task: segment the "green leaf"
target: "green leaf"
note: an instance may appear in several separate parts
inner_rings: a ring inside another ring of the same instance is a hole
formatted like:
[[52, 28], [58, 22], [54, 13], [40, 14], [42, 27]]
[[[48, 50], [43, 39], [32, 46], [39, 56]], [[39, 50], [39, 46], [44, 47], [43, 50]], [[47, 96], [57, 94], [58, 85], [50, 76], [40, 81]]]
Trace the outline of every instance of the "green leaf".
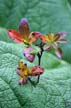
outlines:
[[54, 33], [61, 32], [67, 32], [67, 37], [68, 43], [64, 45], [62, 45], [63, 49], [63, 59], [69, 62], [70, 64], [71, 62], [71, 40], [70, 42], [71, 38], [71, 1], [69, 0], [43, 0], [45, 1], [41, 0], [33, 0], [31, 4], [31, 1], [29, 0], [0, 0], [0, 26], [3, 27], [10, 29], [18, 29], [18, 25], [20, 20], [22, 17], [26, 17], [28, 19], [31, 31], [39, 31], [43, 33], [47, 33], [46, 34], [50, 32]]
[[[34, 87], [28, 82], [27, 84], [19, 86], [18, 83], [19, 77], [16, 72], [17, 66], [17, 64], [19, 60], [23, 60], [24, 64], [26, 61], [28, 65], [30, 67], [33, 65], [35, 65], [35, 61], [34, 64], [27, 62], [23, 56], [22, 53], [23, 47], [24, 46], [15, 44], [2, 42], [0, 40], [0, 108], [40, 108], [70, 108], [71, 106], [71, 71], [71, 65], [68, 64], [63, 61], [61, 61], [57, 59], [53, 56], [47, 53], [44, 53], [42, 57], [42, 61], [41, 66], [45, 67], [45, 71], [44, 74], [41, 75], [39, 84], [35, 87]], [[44, 59], [45, 58], [47, 59]]]
[[70, 63], [71, 63], [71, 16], [71, 0], [32, 0], [32, 3], [31, 0], [0, 0], [0, 47], [0, 108], [47, 108], [70, 108], [71, 106], [71, 65], [65, 62], [58, 59], [52, 55], [48, 53], [44, 53], [41, 60], [41, 66], [45, 68], [45, 70], [44, 74], [41, 75], [39, 84], [35, 87], [32, 86], [29, 81], [26, 85], [18, 85], [19, 76], [16, 74], [17, 64], [19, 60], [23, 60], [23, 62], [28, 64], [29, 67], [36, 65], [37, 65], [37, 58], [36, 56], [34, 64], [27, 62], [22, 53], [24, 46], [22, 45], [14, 44], [13, 41], [11, 41], [7, 34], [7, 29], [18, 29], [18, 25], [20, 20], [22, 17], [26, 17], [28, 20], [30, 26], [30, 30], [33, 31], [39, 31], [46, 34], [50, 32], [54, 33], [61, 32], [67, 32], [67, 37], [68, 43], [64, 45], [62, 45], [63, 53], [63, 59]]
[[10, 39], [7, 32], [7, 29], [1, 28], [0, 29], [0, 41], [4, 41], [9, 43], [13, 43], [13, 40]]

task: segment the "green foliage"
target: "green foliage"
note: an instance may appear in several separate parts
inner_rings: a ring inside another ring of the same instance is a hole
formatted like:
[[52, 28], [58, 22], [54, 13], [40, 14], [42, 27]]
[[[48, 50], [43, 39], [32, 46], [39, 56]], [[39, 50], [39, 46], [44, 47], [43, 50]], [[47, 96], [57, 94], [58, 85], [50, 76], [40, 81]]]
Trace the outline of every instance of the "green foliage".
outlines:
[[67, 32], [67, 38], [68, 42], [67, 44], [62, 46], [63, 48], [63, 59], [69, 62], [70, 64], [71, 62], [71, 40], [70, 42], [71, 38], [71, 20], [70, 16], [71, 12], [71, 7], [70, 0], [43, 0], [45, 1], [41, 0], [32, 0], [34, 1], [28, 0], [0, 0], [0, 26], [3, 27], [10, 29], [12, 28], [14, 29], [18, 29], [18, 24], [20, 20], [22, 17], [26, 17], [28, 19], [31, 31], [39, 31], [43, 33], [47, 33], [46, 34], [50, 32], [55, 33], [63, 31]]
[[8, 36], [7, 30], [3, 28], [0, 28], [0, 41], [4, 41], [10, 43], [8, 42], [13, 42]]
[[[0, 0], [0, 47], [0, 108], [47, 108], [70, 108], [71, 106], [71, 63], [71, 53], [71, 15], [70, 17], [71, 9], [71, 4], [70, 0]], [[41, 62], [41, 66], [45, 68], [45, 71], [43, 75], [41, 75], [40, 81], [38, 85], [35, 87], [33, 87], [28, 81], [28, 84], [19, 86], [18, 84], [19, 76], [16, 74], [17, 64], [19, 60], [23, 60], [23, 62], [28, 63], [29, 68], [30, 67], [33, 65], [37, 64], [37, 56], [34, 63], [34, 64], [27, 62], [26, 59], [23, 57], [22, 52], [22, 51], [24, 47], [25, 46], [16, 44], [14, 42], [10, 40], [7, 34], [7, 29], [17, 29], [18, 31], [18, 24], [20, 20], [22, 17], [26, 17], [28, 19], [31, 31], [39, 31], [46, 34], [50, 32], [54, 33], [61, 32], [67, 32], [67, 37], [68, 43], [62, 46], [63, 50], [63, 59], [64, 61], [58, 59], [54, 56], [53, 55], [46, 52], [43, 54]], [[68, 63], [64, 62], [66, 61], [70, 63]]]
[[[26, 61], [21, 53], [23, 47], [16, 44], [12, 44], [3, 42], [0, 42], [0, 107], [3, 108], [35, 108], [39, 108], [39, 105], [42, 108], [66, 108], [66, 106], [70, 106], [71, 105], [66, 102], [70, 102], [71, 96], [71, 95], [68, 94], [71, 94], [71, 74], [70, 69], [71, 71], [71, 66], [64, 62], [57, 59], [53, 56], [47, 53], [45, 53], [43, 54], [47, 56], [46, 60], [45, 61], [45, 56], [42, 57], [42, 61], [41, 66], [42, 64], [44, 68], [45, 66], [45, 73], [42, 75], [41, 76], [39, 84], [35, 87], [33, 87], [28, 81], [28, 84], [24, 85], [18, 85], [19, 76], [16, 74], [17, 64], [17, 63], [20, 59], [26, 62]], [[32, 64], [28, 62], [28, 64], [31, 68]], [[33, 66], [35, 63], [34, 61], [34, 63]]]

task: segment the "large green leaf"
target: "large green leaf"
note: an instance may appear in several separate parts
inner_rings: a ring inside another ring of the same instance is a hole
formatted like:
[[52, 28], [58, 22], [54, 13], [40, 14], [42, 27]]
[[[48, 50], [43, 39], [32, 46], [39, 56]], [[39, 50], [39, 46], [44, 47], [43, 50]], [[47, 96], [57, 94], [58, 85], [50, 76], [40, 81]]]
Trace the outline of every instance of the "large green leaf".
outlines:
[[[68, 64], [63, 61], [61, 61], [57, 59], [53, 56], [47, 53], [44, 53], [42, 57], [42, 62], [41, 64], [44, 68], [45, 66], [45, 71], [43, 75], [41, 75], [40, 81], [38, 85], [35, 87], [34, 87], [28, 82], [27, 84], [23, 85], [18, 85], [19, 76], [16, 73], [17, 64], [19, 60], [23, 60], [25, 64], [26, 60], [23, 56], [22, 53], [23, 46], [21, 45], [7, 43], [0, 41], [0, 108], [40, 108], [70, 108], [71, 106], [71, 65]], [[33, 66], [32, 65], [31, 63], [27, 62], [29, 67]], [[36, 64], [37, 58], [36, 60], [33, 65]], [[45, 58], [46, 56], [46, 60]]]
[[70, 0], [43, 0], [45, 1], [41, 0], [32, 0], [34, 1], [28, 0], [0, 0], [0, 26], [10, 29], [12, 28], [14, 29], [18, 29], [18, 24], [20, 20], [22, 17], [26, 17], [29, 21], [29, 23], [31, 31], [39, 31], [43, 33], [47, 33], [51, 32], [55, 33], [63, 31], [67, 32], [67, 37], [68, 43], [65, 45], [63, 45], [63, 52], [64, 54], [63, 59], [71, 63], [71, 4]]
[[7, 30], [3, 28], [0, 28], [0, 41], [4, 41], [9, 43], [10, 41], [10, 43], [14, 41], [10, 39], [8, 35]]
[[[43, 53], [43, 55], [41, 61], [41, 66], [45, 68], [45, 70], [44, 74], [41, 75], [39, 84], [35, 87], [32, 86], [29, 81], [26, 85], [18, 85], [19, 76], [16, 74], [17, 64], [19, 60], [23, 60], [23, 62], [27, 63], [29, 67], [34, 66], [32, 65], [37, 65], [37, 56], [34, 63], [33, 64], [26, 61], [22, 54], [22, 51], [24, 47], [23, 45], [19, 45], [12, 43], [14, 42], [10, 40], [7, 33], [7, 29], [18, 29], [18, 24], [20, 20], [22, 17], [26, 17], [28, 19], [31, 31], [39, 31], [43, 33], [47, 33], [51, 32], [55, 33], [64, 31], [67, 32], [67, 37], [68, 43], [62, 46], [63, 52], [63, 59], [71, 63], [71, 35], [71, 14], [70, 16], [71, 10], [71, 0], [0, 0], [0, 47], [0, 108], [47, 108], [71, 108], [71, 65], [63, 61], [58, 59], [52, 55], [48, 53]], [[36, 78], [33, 79], [36, 80]]]

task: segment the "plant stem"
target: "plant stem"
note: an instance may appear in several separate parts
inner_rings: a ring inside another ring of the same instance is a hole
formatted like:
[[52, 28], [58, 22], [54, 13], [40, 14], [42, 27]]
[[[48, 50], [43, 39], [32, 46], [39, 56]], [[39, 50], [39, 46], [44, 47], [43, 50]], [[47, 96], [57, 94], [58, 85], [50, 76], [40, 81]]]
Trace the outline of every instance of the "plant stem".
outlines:
[[35, 87], [37, 85], [36, 82], [31, 80], [29, 76], [28, 78], [29, 82]]
[[[37, 54], [38, 58], [38, 65], [40, 66], [42, 54], [43, 54], [43, 44], [42, 43], [40, 44], [41, 52]], [[34, 87], [35, 86], [39, 83], [40, 76], [39, 74], [36, 82], [31, 80], [28, 76], [28, 79], [31, 83]]]
[[[41, 46], [41, 52], [42, 53], [38, 54], [38, 65], [40, 66], [42, 54], [43, 54], [43, 48]], [[37, 83], [39, 83], [40, 75], [38, 75]]]

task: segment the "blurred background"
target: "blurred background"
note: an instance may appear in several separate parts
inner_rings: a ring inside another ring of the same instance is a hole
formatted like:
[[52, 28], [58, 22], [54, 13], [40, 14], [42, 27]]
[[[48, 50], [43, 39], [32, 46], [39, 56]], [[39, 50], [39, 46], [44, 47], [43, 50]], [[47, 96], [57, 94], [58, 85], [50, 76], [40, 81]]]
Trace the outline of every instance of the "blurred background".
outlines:
[[40, 32], [48, 34], [49, 33], [67, 32], [67, 37], [66, 37], [68, 41], [68, 43], [64, 45], [62, 45], [63, 51], [63, 59], [70, 63], [71, 63], [71, 0], [0, 0], [0, 40], [6, 41], [9, 42], [9, 41], [12, 42], [7, 36], [6, 30], [9, 29], [17, 29], [18, 31], [18, 24], [21, 18], [23, 17], [27, 18], [30, 26], [30, 31], [40, 31]]

